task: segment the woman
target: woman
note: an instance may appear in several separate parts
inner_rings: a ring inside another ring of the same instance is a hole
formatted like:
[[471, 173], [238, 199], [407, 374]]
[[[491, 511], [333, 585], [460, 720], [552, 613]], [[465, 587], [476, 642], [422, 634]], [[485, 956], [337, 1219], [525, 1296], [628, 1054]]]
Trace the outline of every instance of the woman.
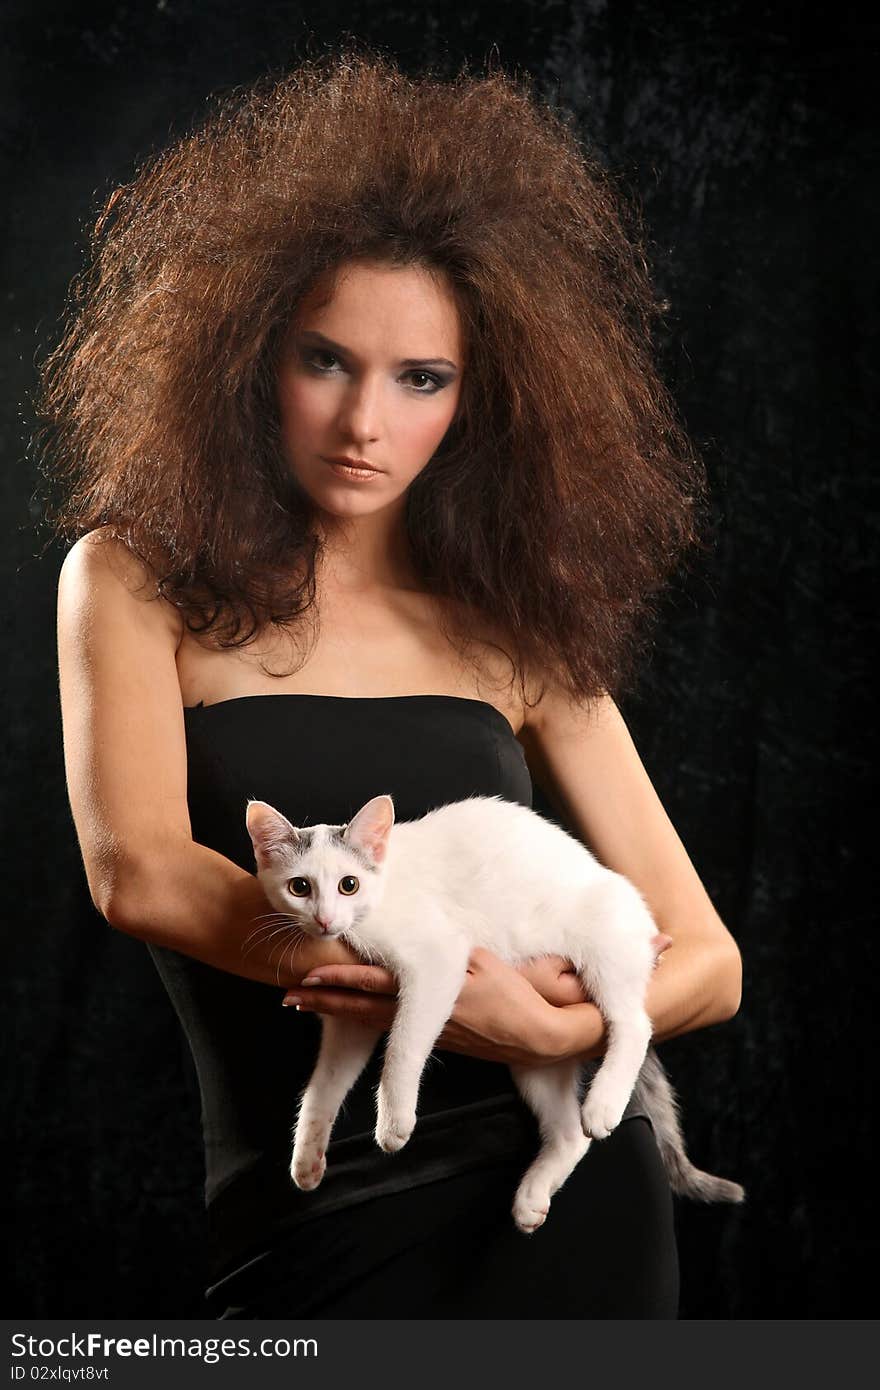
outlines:
[[534, 776], [574, 833], [641, 889], [670, 942], [647, 999], [658, 1041], [729, 1018], [739, 1006], [740, 958], [654, 792], [612, 697], [633, 667], [651, 598], [693, 539], [701, 476], [649, 359], [652, 296], [637, 244], [625, 234], [610, 187], [561, 121], [505, 76], [405, 79], [387, 59], [343, 54], [242, 94], [114, 193], [96, 229], [96, 254], [65, 338], [45, 366], [44, 408], [65, 493], [56, 521], [75, 541], [59, 582], [59, 653], [68, 787], [92, 897], [110, 924], [147, 942], [188, 1034], [201, 1083], [213, 1273], [208, 1305], [216, 1316], [675, 1317], [678, 1275], [670, 1197], [649, 1123], [633, 1101], [617, 1132], [593, 1148], [555, 1200], [547, 1226], [527, 1239], [510, 1220], [512, 1193], [537, 1137], [505, 1063], [603, 1053], [603, 1021], [559, 958], [515, 970], [479, 951], [422, 1087], [419, 1125], [407, 1149], [390, 1160], [371, 1140], [376, 1059], [335, 1130], [322, 1187], [301, 1194], [288, 1177], [291, 1122], [318, 1043], [316, 1013], [344, 1012], [387, 1027], [394, 1011], [394, 981], [335, 943], [307, 943], [291, 956], [267, 926], [243, 816], [249, 795], [277, 804], [294, 823], [343, 822], [376, 790], [391, 790], [401, 820], [478, 791], [531, 803]]

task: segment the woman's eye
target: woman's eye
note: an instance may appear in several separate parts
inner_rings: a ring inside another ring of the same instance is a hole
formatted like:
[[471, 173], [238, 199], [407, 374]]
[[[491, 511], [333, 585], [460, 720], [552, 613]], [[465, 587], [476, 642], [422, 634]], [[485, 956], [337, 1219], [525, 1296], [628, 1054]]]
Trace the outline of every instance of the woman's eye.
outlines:
[[305, 897], [309, 896], [311, 889], [310, 881], [304, 877], [295, 877], [288, 882], [288, 891], [292, 896], [299, 897]]
[[330, 369], [317, 363], [314, 359], [321, 358], [328, 358], [333, 362], [339, 361], [334, 354], [328, 350], [317, 349], [304, 353], [304, 359], [308, 365], [314, 366], [318, 371], [328, 375]]
[[339, 890], [344, 895], [352, 895], [358, 891], [359, 885], [359, 881], [357, 877], [349, 875], [343, 877], [339, 882]]
[[[311, 349], [303, 354], [303, 359], [307, 365], [320, 374], [327, 375], [333, 374], [340, 364], [337, 356], [329, 350], [319, 349]], [[412, 388], [416, 394], [433, 395], [446, 384], [442, 379], [426, 371], [413, 370], [405, 374], [411, 380]]]
[[415, 386], [414, 388], [418, 394], [433, 394], [440, 389], [444, 384], [441, 380], [430, 373], [416, 370], [409, 373], [411, 378], [420, 378], [430, 386], [430, 390], [423, 387]]

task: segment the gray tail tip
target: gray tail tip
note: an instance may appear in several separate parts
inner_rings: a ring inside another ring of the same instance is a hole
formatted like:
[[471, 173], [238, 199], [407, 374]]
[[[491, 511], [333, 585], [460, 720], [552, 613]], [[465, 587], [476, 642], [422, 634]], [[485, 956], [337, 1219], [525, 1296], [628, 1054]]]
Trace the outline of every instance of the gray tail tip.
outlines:
[[736, 1182], [697, 1171], [687, 1176], [676, 1189], [680, 1195], [687, 1196], [695, 1200], [710, 1203], [742, 1204], [746, 1197], [745, 1188]]
[[714, 1200], [721, 1201], [733, 1204], [741, 1204], [745, 1201], [746, 1195], [744, 1187], [742, 1185], [735, 1182], [723, 1179], [719, 1179], [720, 1190]]

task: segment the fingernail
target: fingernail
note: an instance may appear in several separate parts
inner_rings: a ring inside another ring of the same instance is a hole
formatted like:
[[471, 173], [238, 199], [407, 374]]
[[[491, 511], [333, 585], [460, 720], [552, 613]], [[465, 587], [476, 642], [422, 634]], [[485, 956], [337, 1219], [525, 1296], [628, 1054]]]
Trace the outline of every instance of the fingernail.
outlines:
[[294, 1005], [298, 1006], [302, 1000], [297, 996], [288, 996], [282, 1001], [284, 1007], [288, 1007]]
[[301, 985], [312, 985], [321, 983], [320, 977], [314, 976], [309, 976], [301, 981]]

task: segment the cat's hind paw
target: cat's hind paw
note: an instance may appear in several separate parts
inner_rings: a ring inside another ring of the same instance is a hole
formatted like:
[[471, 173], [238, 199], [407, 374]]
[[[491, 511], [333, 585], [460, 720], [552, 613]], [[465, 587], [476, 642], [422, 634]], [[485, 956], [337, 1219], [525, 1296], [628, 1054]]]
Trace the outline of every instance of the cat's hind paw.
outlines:
[[583, 1132], [588, 1139], [605, 1139], [620, 1123], [622, 1117], [623, 1109], [618, 1102], [610, 1101], [599, 1096], [594, 1099], [590, 1094], [584, 1103], [581, 1112]]
[[531, 1234], [543, 1224], [549, 1211], [550, 1201], [549, 1195], [540, 1195], [521, 1190], [516, 1195], [513, 1207], [513, 1219], [518, 1229], [525, 1234]]
[[323, 1151], [313, 1151], [297, 1154], [295, 1151], [290, 1170], [293, 1181], [300, 1190], [307, 1191], [313, 1190], [319, 1185], [323, 1178], [326, 1170], [326, 1158]]
[[385, 1153], [395, 1153], [404, 1147], [411, 1137], [415, 1124], [415, 1117], [409, 1122], [399, 1117], [391, 1117], [390, 1119], [377, 1122], [375, 1138], [378, 1145]]

